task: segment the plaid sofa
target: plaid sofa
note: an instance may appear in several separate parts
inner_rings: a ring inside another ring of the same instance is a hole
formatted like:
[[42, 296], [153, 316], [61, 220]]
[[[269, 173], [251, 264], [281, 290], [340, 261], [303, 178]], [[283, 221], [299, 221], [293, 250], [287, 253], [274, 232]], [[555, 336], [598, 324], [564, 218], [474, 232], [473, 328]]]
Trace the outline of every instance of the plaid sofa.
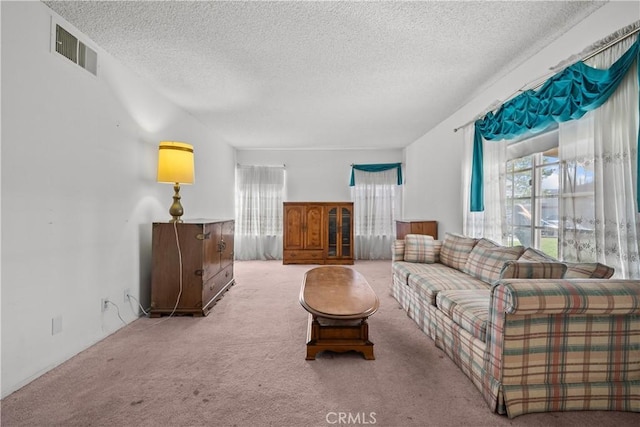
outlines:
[[393, 277], [391, 292], [408, 315], [460, 368], [480, 391], [492, 410], [512, 418], [526, 413], [577, 410], [607, 410], [640, 412], [640, 280], [611, 279], [614, 270], [599, 263], [568, 264], [559, 262], [532, 248], [504, 247], [487, 239], [479, 239], [448, 233], [443, 241], [433, 240], [430, 236], [408, 235], [394, 243], [392, 266]]

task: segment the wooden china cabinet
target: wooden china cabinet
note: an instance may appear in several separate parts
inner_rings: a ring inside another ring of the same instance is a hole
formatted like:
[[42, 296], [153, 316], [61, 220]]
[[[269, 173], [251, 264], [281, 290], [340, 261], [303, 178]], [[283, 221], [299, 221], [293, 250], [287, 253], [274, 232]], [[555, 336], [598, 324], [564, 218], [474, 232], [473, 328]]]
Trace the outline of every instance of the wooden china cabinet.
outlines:
[[283, 264], [353, 264], [354, 258], [353, 202], [284, 202], [283, 249]]

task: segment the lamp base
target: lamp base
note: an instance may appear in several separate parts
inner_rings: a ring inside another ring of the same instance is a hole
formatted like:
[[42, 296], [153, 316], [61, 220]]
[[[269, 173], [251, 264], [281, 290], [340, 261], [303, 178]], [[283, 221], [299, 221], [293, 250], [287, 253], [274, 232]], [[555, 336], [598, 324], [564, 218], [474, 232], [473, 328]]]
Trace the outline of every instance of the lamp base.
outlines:
[[170, 215], [172, 215], [170, 222], [174, 222], [183, 223], [182, 219], [180, 218], [184, 212], [183, 208], [180, 202], [181, 197], [179, 193], [180, 189], [179, 183], [175, 183], [174, 188], [173, 202], [169, 210]]

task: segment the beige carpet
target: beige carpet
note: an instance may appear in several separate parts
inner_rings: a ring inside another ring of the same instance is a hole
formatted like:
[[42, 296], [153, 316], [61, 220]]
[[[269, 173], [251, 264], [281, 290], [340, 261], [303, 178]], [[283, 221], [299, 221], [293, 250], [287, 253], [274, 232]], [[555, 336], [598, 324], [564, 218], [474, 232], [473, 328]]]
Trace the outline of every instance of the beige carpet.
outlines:
[[284, 266], [278, 261], [248, 261], [236, 263], [236, 283], [206, 318], [178, 317], [165, 320], [142, 318], [138, 320], [4, 399], [1, 414], [3, 426], [323, 426], [372, 425], [396, 427], [415, 426], [640, 426], [640, 414], [609, 412], [582, 412], [529, 414], [511, 420], [491, 413], [478, 391], [448, 358], [412, 322], [389, 294], [390, 261], [358, 261], [354, 267], [364, 275], [380, 297], [380, 310], [370, 318], [370, 337], [373, 342], [376, 360], [367, 362], [357, 353], [321, 353], [315, 361], [305, 361], [306, 314], [297, 300], [303, 273], [314, 266]]

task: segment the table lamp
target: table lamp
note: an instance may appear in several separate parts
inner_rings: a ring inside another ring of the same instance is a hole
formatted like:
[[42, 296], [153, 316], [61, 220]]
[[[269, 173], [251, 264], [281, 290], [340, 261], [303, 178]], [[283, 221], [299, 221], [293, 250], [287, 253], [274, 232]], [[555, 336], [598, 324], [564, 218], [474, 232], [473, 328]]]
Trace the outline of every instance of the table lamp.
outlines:
[[174, 191], [173, 202], [169, 210], [172, 217], [171, 222], [182, 222], [181, 217], [184, 212], [183, 208], [180, 202], [181, 197], [179, 193], [180, 188], [180, 184], [192, 184], [194, 181], [194, 165], [193, 146], [184, 142], [162, 141], [159, 145], [158, 156], [157, 183], [174, 183]]

